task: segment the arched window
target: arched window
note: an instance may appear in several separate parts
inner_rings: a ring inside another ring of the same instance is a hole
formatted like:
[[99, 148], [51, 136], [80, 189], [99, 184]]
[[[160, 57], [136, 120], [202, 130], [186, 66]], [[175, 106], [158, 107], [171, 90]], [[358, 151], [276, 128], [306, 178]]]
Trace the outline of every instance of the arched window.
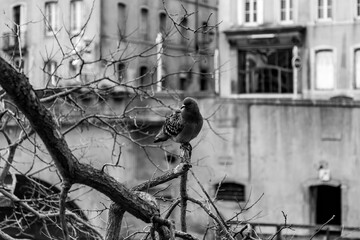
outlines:
[[147, 8], [141, 8], [140, 13], [140, 20], [139, 29], [140, 33], [144, 39], [148, 39], [149, 25], [149, 12]]
[[118, 13], [117, 20], [118, 18], [117, 24], [118, 30], [120, 34], [121, 37], [125, 36], [126, 32], [126, 22], [127, 18], [126, 9], [126, 5], [123, 3], [119, 3], [118, 6]]
[[232, 201], [241, 202], [245, 201], [245, 186], [242, 184], [235, 183], [231, 182], [222, 182], [224, 183], [219, 183], [214, 185], [214, 188], [216, 196], [215, 196], [217, 200]]
[[166, 34], [167, 22], [167, 15], [163, 12], [162, 11], [159, 15], [159, 32], [163, 33], [161, 34]]
[[150, 83], [150, 72], [147, 66], [141, 66], [139, 69], [139, 87], [146, 88], [150, 86], [148, 86]]

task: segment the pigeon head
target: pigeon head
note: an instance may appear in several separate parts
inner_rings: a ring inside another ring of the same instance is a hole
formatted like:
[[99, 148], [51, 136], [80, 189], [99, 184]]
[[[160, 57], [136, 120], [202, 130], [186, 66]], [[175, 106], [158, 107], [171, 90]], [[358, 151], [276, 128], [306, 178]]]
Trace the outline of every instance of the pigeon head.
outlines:
[[188, 111], [199, 111], [198, 109], [198, 105], [196, 101], [194, 101], [196, 100], [190, 97], [188, 97], [184, 99], [183, 104], [181, 107], [181, 109], [184, 109]]

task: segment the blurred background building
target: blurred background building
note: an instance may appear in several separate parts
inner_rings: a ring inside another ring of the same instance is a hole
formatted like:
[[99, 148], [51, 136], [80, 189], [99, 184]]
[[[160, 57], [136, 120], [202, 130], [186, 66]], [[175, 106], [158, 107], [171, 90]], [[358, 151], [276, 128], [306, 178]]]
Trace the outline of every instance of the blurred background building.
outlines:
[[[197, 98], [204, 117], [208, 118], [200, 136], [193, 141], [193, 168], [200, 180], [216, 200], [220, 213], [235, 226], [248, 222], [252, 223], [257, 231], [266, 234], [275, 233], [286, 220], [296, 231], [287, 231], [282, 234], [308, 239], [320, 225], [333, 218], [318, 236], [353, 238], [359, 238], [360, 210], [357, 200], [360, 196], [360, 180], [357, 175], [359, 169], [360, 115], [360, 0], [341, 1], [337, 0], [227, 0], [166, 1], [166, 10], [161, 1], [122, 1], [118, 0], [96, 1], [85, 0], [69, 1], [25, 1], [5, 0], [3, 4], [7, 24], [0, 25], [2, 55], [9, 59], [29, 77], [30, 81], [39, 91], [45, 87], [58, 88], [84, 85], [96, 80], [96, 89], [101, 90], [106, 102], [97, 101], [99, 95], [80, 88], [81, 102], [91, 112], [121, 113], [138, 86], [153, 93], [167, 104], [176, 105], [173, 95], [178, 97], [191, 96]], [[99, 168], [117, 154], [111, 152], [114, 141], [124, 148], [120, 165], [125, 168], [109, 169], [110, 174], [130, 187], [161, 173], [158, 169], [170, 169], [178, 163], [178, 145], [168, 143], [166, 154], [158, 149], [149, 149], [146, 153], [138, 146], [125, 139], [115, 141], [96, 127], [85, 131], [72, 132], [66, 135], [70, 146], [83, 146], [74, 152]], [[211, 221], [190, 204], [188, 217], [191, 230], [201, 235]], [[171, 199], [178, 196], [177, 182], [154, 189], [152, 193], [164, 188], [161, 203], [165, 210]], [[85, 210], [101, 207], [105, 200], [92, 191], [90, 197], [80, 197], [78, 201]], [[163, 118], [156, 115], [139, 113], [136, 117], [146, 123], [148, 131], [155, 132]], [[132, 134], [133, 139], [141, 139], [142, 144], [151, 144], [153, 139], [140, 132]], [[59, 180], [56, 176], [38, 172], [37, 177], [53, 183]], [[181, 24], [197, 31], [176, 30], [170, 16]], [[194, 179], [190, 179], [190, 195], [200, 191]], [[152, 100], [132, 101], [133, 106], [146, 107]], [[23, 159], [32, 159], [26, 152], [17, 156]], [[98, 226], [104, 227], [106, 221], [94, 220]], [[66, 107], [62, 106], [58, 112], [66, 112]], [[21, 26], [12, 28], [11, 21]], [[79, 192], [86, 193], [89, 189], [83, 188]], [[63, 122], [64, 130], [70, 123]], [[97, 214], [89, 211], [90, 217]], [[39, 169], [44, 165], [37, 163]], [[24, 170], [29, 166], [21, 165]]]

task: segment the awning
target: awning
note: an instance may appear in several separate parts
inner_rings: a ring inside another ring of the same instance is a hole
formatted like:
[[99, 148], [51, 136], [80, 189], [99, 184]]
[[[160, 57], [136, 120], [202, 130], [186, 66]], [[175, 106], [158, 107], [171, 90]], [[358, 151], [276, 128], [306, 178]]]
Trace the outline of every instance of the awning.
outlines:
[[306, 27], [297, 25], [295, 26], [269, 26], [247, 27], [238, 26], [224, 31], [231, 45], [236, 46], [240, 48], [245, 48], [275, 46], [293, 46], [295, 45], [300, 46], [303, 44], [306, 30]]

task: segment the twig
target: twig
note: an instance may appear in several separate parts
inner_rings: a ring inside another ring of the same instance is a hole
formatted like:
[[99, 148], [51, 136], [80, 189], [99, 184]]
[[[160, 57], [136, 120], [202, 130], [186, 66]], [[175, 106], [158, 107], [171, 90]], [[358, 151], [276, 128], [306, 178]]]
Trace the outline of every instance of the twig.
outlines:
[[329, 220], [320, 226], [317, 230], [309, 239], [310, 240], [312, 240], [315, 236], [315, 235], [321, 231], [325, 225], [326, 225], [331, 221], [334, 219], [335, 215], [333, 215]]
[[68, 193], [71, 187], [71, 184], [65, 180], [64, 179], [62, 190], [60, 196], [60, 204], [59, 208], [60, 216], [60, 220], [64, 237], [65, 240], [70, 240], [69, 231], [67, 226], [66, 217], [66, 213], [65, 215], [66, 209], [66, 202]]

